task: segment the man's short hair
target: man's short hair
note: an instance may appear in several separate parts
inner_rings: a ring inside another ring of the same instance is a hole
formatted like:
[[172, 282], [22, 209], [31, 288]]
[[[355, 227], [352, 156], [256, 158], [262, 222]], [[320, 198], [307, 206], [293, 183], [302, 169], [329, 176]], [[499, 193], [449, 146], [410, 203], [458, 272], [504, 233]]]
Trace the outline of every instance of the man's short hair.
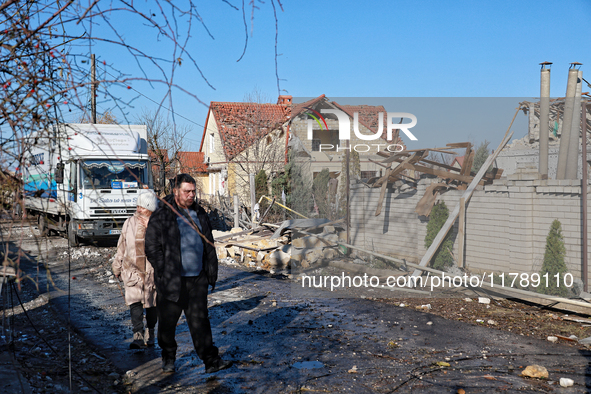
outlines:
[[181, 173], [176, 176], [173, 180], [173, 185], [172, 185], [174, 189], [178, 189], [180, 188], [182, 183], [190, 183], [196, 186], [196, 182], [194, 178], [187, 174], [183, 173]]

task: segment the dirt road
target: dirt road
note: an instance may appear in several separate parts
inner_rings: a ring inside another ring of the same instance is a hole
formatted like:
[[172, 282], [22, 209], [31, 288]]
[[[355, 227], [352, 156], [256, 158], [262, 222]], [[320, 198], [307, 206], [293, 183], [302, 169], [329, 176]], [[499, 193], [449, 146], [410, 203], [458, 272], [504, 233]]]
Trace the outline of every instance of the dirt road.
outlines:
[[[34, 236], [20, 245], [34, 255], [38, 261], [46, 261], [52, 280], [40, 269], [38, 279], [42, 292], [49, 288], [49, 304], [64, 317], [70, 316], [72, 325], [97, 356], [119, 369], [120, 376], [113, 375], [98, 389], [109, 394], [120, 390], [142, 393], [268, 393], [330, 392], [372, 393], [412, 392], [423, 393], [485, 393], [498, 391], [587, 393], [591, 383], [587, 376], [591, 353], [579, 347], [564, 345], [480, 325], [451, 320], [415, 309], [369, 299], [341, 299], [292, 296], [290, 282], [286, 277], [222, 266], [216, 292], [209, 296], [210, 314], [215, 342], [226, 358], [236, 361], [234, 367], [216, 374], [206, 374], [192, 347], [186, 323], [182, 319], [177, 329], [179, 345], [175, 375], [161, 374], [159, 349], [134, 351], [128, 349], [131, 333], [128, 310], [110, 272], [110, 258], [115, 248], [87, 246], [68, 250], [65, 240], [54, 237], [41, 247]], [[524, 368], [532, 363], [544, 366], [549, 372], [549, 379], [536, 379], [519, 376]], [[574, 387], [562, 388], [558, 385], [559, 378], [569, 378], [575, 381]], [[36, 276], [38, 266], [31, 260], [22, 267]]]

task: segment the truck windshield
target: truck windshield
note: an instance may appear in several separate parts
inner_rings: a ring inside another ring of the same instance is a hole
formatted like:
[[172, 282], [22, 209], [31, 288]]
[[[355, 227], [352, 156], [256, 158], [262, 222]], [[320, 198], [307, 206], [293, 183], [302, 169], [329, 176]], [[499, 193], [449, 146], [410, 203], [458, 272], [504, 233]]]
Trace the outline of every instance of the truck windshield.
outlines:
[[87, 189], [91, 188], [98, 189], [111, 189], [134, 188], [141, 187], [142, 184], [148, 185], [148, 161], [120, 160], [116, 159], [110, 160], [106, 159], [100, 160], [86, 160], [81, 164], [82, 182], [83, 187]]

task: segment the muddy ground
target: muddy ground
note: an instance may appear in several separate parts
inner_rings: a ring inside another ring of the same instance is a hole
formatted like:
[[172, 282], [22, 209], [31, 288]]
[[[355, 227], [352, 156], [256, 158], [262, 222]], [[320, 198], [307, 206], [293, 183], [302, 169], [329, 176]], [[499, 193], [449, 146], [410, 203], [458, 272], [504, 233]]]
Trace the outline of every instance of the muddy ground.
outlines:
[[[33, 280], [25, 280], [18, 295], [27, 306], [27, 313], [15, 313], [13, 323], [15, 338], [13, 351], [34, 392], [56, 393], [69, 391], [70, 378], [68, 356], [71, 347], [73, 392], [128, 393], [215, 393], [270, 392], [285, 393], [318, 392], [386, 393], [399, 392], [439, 393], [515, 391], [524, 392], [587, 392], [591, 384], [588, 372], [591, 353], [583, 346], [560, 338], [556, 344], [546, 340], [549, 335], [591, 337], [591, 329], [584, 324], [563, 320], [565, 314], [507, 300], [493, 299], [489, 305], [478, 303], [478, 294], [464, 294], [457, 298], [421, 298], [404, 296], [338, 299], [315, 295], [294, 298], [288, 277], [240, 267], [220, 267], [220, 277], [216, 292], [210, 295], [210, 314], [215, 341], [225, 358], [234, 360], [236, 366], [216, 374], [206, 374], [193, 349], [184, 320], [178, 326], [177, 374], [161, 374], [159, 349], [133, 351], [128, 349], [131, 333], [128, 310], [110, 270], [110, 259], [114, 251], [113, 245], [85, 246], [68, 250], [66, 241], [58, 237], [38, 239], [35, 227], [3, 232], [4, 239], [10, 235], [13, 249], [20, 245], [31, 259], [23, 259], [23, 270]], [[540, 364], [548, 369], [549, 379], [524, 378], [519, 374], [529, 364]], [[574, 387], [562, 388], [557, 384], [560, 378], [574, 379]], [[12, 304], [19, 304], [14, 293]]]

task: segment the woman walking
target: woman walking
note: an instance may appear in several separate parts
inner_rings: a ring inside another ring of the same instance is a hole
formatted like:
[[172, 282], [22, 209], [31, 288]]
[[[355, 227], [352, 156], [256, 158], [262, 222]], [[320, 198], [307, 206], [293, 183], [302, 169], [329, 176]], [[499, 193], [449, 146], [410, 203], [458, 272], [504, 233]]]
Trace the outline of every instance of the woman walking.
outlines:
[[[133, 332], [133, 339], [130, 345], [130, 349], [139, 349], [155, 345], [155, 338], [154, 329], [157, 322], [156, 297], [156, 290], [154, 282], [154, 271], [152, 266], [145, 256], [145, 234], [150, 216], [156, 209], [159, 200], [152, 192], [144, 191], [138, 196], [136, 213], [125, 221], [118, 243], [117, 251], [112, 266], [114, 275], [124, 282], [126, 304], [129, 305]], [[146, 311], [146, 328], [144, 328], [144, 307]]]

